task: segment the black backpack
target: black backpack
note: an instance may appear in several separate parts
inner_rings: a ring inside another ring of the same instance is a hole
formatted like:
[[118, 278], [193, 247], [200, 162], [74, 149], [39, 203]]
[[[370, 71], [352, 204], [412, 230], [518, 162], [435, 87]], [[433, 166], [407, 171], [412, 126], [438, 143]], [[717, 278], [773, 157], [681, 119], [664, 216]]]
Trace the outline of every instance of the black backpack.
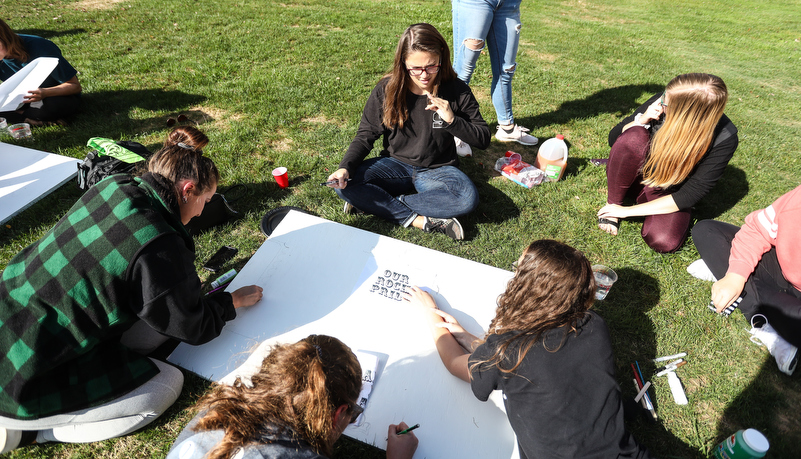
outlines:
[[136, 168], [144, 165], [153, 153], [141, 144], [133, 141], [114, 141], [110, 139], [96, 137], [89, 140], [87, 145], [95, 149], [88, 153], [83, 161], [77, 164], [78, 171], [77, 184], [81, 190], [86, 190], [101, 180], [111, 175], [121, 173], [133, 173]]

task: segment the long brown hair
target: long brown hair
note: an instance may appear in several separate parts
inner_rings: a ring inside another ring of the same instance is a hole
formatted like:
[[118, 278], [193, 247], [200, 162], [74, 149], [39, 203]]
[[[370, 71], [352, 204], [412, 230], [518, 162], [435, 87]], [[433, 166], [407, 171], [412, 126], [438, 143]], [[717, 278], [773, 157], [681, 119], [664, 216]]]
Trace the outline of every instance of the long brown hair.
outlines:
[[[532, 346], [551, 330], [568, 326], [560, 344], [554, 349], [545, 349], [556, 353], [570, 333], [575, 332], [577, 323], [584, 318], [594, 301], [595, 281], [591, 265], [582, 252], [566, 244], [552, 240], [537, 240], [530, 244], [524, 253], [513, 278], [508, 282], [506, 290], [499, 298], [495, 318], [491, 321], [488, 336], [516, 332], [500, 344], [491, 358], [486, 361], [474, 363], [473, 367], [480, 365], [497, 365], [502, 372], [509, 373], [517, 369]], [[507, 350], [514, 343], [519, 343], [516, 361], [510, 368], [501, 367], [501, 363], [507, 359]]]
[[457, 76], [451, 64], [450, 51], [447, 42], [434, 26], [426, 23], [420, 23], [409, 26], [402, 35], [397, 46], [393, 66], [389, 73], [383, 77], [389, 79], [386, 88], [382, 121], [387, 128], [402, 128], [408, 117], [408, 110], [406, 104], [406, 100], [412, 81], [405, 64], [407, 57], [414, 52], [425, 52], [437, 55], [440, 59], [440, 69], [434, 78], [432, 95], [437, 95], [438, 89], [441, 83], [454, 80]]
[[181, 180], [189, 180], [195, 184], [194, 195], [201, 195], [210, 189], [219, 182], [219, 172], [215, 164], [210, 158], [203, 156], [202, 149], [208, 144], [209, 140], [207, 136], [199, 130], [190, 126], [182, 126], [171, 131], [166, 140], [163, 147], [149, 159], [147, 168], [149, 172], [158, 174], [170, 180], [176, 187], [176, 194], [181, 195], [177, 188]]
[[667, 187], [681, 183], [686, 179], [705, 154], [712, 143], [715, 129], [723, 113], [728, 97], [727, 87], [721, 78], [714, 75], [701, 73], [691, 73], [677, 76], [666, 86], [667, 105], [664, 123], [654, 136], [652, 141], [649, 155], [642, 172], [644, 185], [656, 187]]
[[259, 442], [261, 432], [268, 426], [289, 427], [320, 454], [330, 456], [333, 444], [334, 414], [339, 406], [352, 404], [357, 400], [361, 387], [361, 370], [358, 360], [348, 347], [336, 338], [323, 335], [311, 335], [296, 344], [275, 345], [263, 362], [260, 371], [251, 378], [252, 386], [248, 387], [239, 378], [232, 386], [218, 385], [198, 403], [198, 410], [206, 412], [195, 427], [195, 431], [212, 430], [225, 430], [225, 436], [208, 455], [208, 459], [227, 459], [239, 447]]
[[6, 49], [7, 54], [5, 58], [11, 58], [19, 60], [26, 63], [28, 59], [28, 55], [20, 38], [17, 34], [13, 32], [9, 26], [0, 18], [0, 42], [2, 42]]

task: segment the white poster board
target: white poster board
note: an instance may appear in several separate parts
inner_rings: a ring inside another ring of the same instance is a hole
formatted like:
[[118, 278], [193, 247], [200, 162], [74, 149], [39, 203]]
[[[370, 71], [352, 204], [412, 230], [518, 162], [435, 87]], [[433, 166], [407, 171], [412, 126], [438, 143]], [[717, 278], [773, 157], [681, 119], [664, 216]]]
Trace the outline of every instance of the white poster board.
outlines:
[[220, 337], [202, 346], [179, 345], [168, 360], [211, 380], [229, 383], [239, 374], [247, 376], [255, 372], [272, 342], [295, 342], [311, 334], [326, 334], [339, 338], [355, 351], [367, 352], [379, 356], [379, 368], [361, 426], [348, 426], [345, 435], [385, 449], [388, 425], [405, 421], [408, 425], [422, 424], [415, 432], [420, 443], [414, 458], [480, 458], [484, 459], [517, 457], [516, 441], [504, 411], [500, 393], [495, 392], [488, 402], [480, 402], [473, 395], [469, 385], [448, 373], [438, 355], [422, 311], [399, 299], [399, 284], [419, 285], [432, 291], [441, 309], [451, 313], [472, 333], [481, 336], [494, 315], [497, 298], [511, 276], [509, 272], [297, 212], [290, 212], [228, 287], [228, 292], [252, 283], [264, 287], [265, 298], [252, 308], [238, 310], [237, 318], [226, 325]]
[[79, 160], [72, 158], [0, 142], [0, 224], [4, 223], [14, 216], [77, 175], [77, 164]]
[[40, 57], [32, 61], [6, 80], [0, 86], [0, 112], [13, 111], [18, 109], [24, 103], [24, 98], [30, 90], [37, 89], [52, 72], [58, 64], [58, 58], [48, 57]]

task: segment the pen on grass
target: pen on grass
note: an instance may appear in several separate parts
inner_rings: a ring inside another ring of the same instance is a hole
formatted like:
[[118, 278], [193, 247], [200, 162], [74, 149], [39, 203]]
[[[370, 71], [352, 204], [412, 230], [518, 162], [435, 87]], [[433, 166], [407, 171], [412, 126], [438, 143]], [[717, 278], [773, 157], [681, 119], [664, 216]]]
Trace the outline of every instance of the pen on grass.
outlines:
[[206, 295], [208, 295], [225, 288], [226, 287], [232, 282], [229, 280], [223, 284], [213, 289], [206, 293]]
[[680, 353], [657, 358], [653, 359], [653, 362], [656, 362], [654, 363], [670, 360], [681, 358], [682, 357], [684, 357], [688, 354], [685, 352], [680, 352]]
[[674, 371], [678, 368], [682, 366], [687, 363], [685, 360], [674, 365], [670, 365], [668, 366], [663, 370], [657, 373], [656, 374], [657, 377], [662, 376], [666, 374]]
[[680, 363], [685, 362], [684, 359], [678, 359], [668, 363], [663, 366], [656, 369], [654, 373], [659, 373], [669, 368], [673, 368], [675, 369]]
[[[328, 181], [320, 183], [320, 186], [326, 186], [333, 185], [338, 183], [338, 180], [332, 180]], [[352, 180], [353, 179], [349, 178], [344, 181], [348, 182]]]
[[[640, 370], [639, 365], [637, 361], [631, 366], [634, 371], [635, 379], [641, 389], [645, 387], [644, 379]], [[655, 410], [654, 406], [646, 389], [643, 399], [644, 399], [646, 403], [646, 407], [652, 416], [654, 420], [658, 420], [658, 416]]]
[[396, 434], [398, 435], [402, 435], [412, 431], [420, 427], [420, 424], [415, 424], [415, 425], [401, 431]]

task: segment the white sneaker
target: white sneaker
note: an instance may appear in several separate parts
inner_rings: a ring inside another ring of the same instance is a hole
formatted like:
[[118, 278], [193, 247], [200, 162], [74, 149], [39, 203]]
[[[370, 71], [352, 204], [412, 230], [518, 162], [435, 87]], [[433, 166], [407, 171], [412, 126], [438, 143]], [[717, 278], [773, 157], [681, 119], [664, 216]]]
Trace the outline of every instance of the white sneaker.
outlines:
[[22, 435], [22, 431], [16, 430], [11, 430], [1, 427], [0, 428], [0, 455], [11, 451], [15, 449], [19, 446], [21, 439]]
[[714, 282], [718, 280], [717, 279], [705, 263], [703, 259], [699, 259], [691, 263], [687, 268], [687, 272], [696, 278], [701, 280]]
[[472, 157], [472, 150], [470, 146], [459, 138], [454, 136], [454, 140], [456, 145], [456, 151], [458, 156], [463, 157]]
[[[781, 337], [769, 324], [764, 316], [760, 314], [756, 314], [752, 319], [752, 327], [749, 333], [753, 336], [749, 339], [756, 344], [765, 346], [776, 361], [780, 371], [788, 375], [792, 375], [796, 367], [797, 361], [797, 347], [791, 344]], [[758, 328], [754, 326], [753, 322], [756, 317], [761, 317], [765, 320], [765, 324]]]
[[515, 141], [524, 145], [535, 145], [539, 142], [537, 138], [528, 134], [530, 130], [515, 124], [512, 132], [508, 133], [498, 125], [495, 136], [497, 140], [504, 142]]

